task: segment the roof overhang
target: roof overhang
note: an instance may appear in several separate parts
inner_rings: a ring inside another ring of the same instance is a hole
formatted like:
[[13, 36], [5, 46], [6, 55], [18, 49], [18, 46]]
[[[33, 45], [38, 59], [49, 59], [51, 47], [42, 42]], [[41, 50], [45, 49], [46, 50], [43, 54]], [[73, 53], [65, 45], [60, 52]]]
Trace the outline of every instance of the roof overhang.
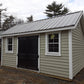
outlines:
[[84, 35], [84, 16], [83, 14], [80, 20], [80, 22], [82, 29]]
[[45, 30], [34, 31], [28, 32], [23, 32], [19, 33], [9, 34], [2, 35], [2, 37], [17, 36], [28, 35], [33, 34], [37, 34], [50, 32], [60, 31], [67, 30], [75, 29], [75, 25], [73, 25], [73, 26], [61, 28], [56, 29], [58, 28], [56, 28]]
[[60, 31], [73, 29], [77, 28], [78, 23], [81, 22], [82, 24], [82, 29], [84, 33], [84, 23], [83, 25], [84, 21], [83, 12], [81, 12], [77, 20], [74, 25], [66, 26], [56, 28], [55, 26], [55, 28], [45, 29], [32, 31], [28, 31], [24, 32], [14, 33], [2, 34], [1, 38], [2, 37], [14, 36], [18, 36], [32, 34], [37, 34], [51, 32], [56, 31]]

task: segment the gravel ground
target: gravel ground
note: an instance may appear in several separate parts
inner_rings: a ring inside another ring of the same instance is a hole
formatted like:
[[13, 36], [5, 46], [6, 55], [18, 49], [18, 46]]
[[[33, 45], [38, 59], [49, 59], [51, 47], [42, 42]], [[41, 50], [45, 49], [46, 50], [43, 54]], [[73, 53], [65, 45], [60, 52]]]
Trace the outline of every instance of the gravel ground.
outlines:
[[0, 84], [84, 84], [84, 69], [74, 78], [72, 82], [62, 80], [58, 79], [45, 76], [35, 73], [29, 72], [31, 71], [21, 69], [17, 69], [6, 67], [1, 67], [0, 70]]

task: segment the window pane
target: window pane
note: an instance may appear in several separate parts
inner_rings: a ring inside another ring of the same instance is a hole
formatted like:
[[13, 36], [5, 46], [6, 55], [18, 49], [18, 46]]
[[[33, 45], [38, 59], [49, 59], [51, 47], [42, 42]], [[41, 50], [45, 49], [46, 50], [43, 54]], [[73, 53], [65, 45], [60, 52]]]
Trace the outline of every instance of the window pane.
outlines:
[[59, 52], [59, 44], [49, 44], [49, 52]]
[[57, 39], [53, 39], [55, 40], [53, 41], [58, 43], [60, 41]]
[[8, 51], [12, 51], [12, 45], [8, 45]]
[[54, 40], [54, 42], [59, 42], [58, 38], [58, 34], [53, 34], [55, 35]]
[[53, 44], [49, 44], [49, 52], [53, 52]]
[[12, 38], [8, 38], [8, 44], [12, 44]]
[[52, 36], [52, 34], [49, 34], [48, 40], [49, 38], [49, 43], [53, 42], [53, 39], [51, 38]]
[[55, 52], [59, 52], [59, 44], [54, 44], [53, 51]]
[[49, 43], [52, 43], [53, 41], [54, 40], [49, 38]]
[[49, 34], [48, 37], [48, 51], [51, 52], [59, 52], [59, 34]]
[[54, 37], [58, 39], [58, 34], [54, 34], [56, 36]]

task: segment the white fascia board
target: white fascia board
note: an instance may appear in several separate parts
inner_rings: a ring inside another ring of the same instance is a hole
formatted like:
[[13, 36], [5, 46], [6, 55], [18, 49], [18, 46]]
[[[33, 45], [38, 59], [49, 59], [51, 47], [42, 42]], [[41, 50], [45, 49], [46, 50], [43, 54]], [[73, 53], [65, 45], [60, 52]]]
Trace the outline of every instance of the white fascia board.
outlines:
[[83, 14], [83, 13], [82, 11], [76, 23], [74, 28], [76, 28]]
[[76, 27], [74, 26], [70, 26], [72, 27], [68, 27], [55, 29], [43, 30], [30, 32], [26, 32], [22, 33], [24, 32], [20, 33], [10, 34], [4, 34], [0, 37], [2, 37], [15, 36], [19, 36], [23, 35], [34, 34], [44, 33], [51, 32], [59, 31], [66, 30], [74, 29]]

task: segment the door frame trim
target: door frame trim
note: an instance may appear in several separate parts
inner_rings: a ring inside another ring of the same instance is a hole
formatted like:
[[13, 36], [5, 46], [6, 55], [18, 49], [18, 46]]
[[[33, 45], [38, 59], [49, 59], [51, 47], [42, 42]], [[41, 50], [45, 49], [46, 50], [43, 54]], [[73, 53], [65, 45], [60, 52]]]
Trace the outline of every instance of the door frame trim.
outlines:
[[38, 36], [38, 56], [39, 54], [38, 61], [38, 70], [40, 73], [40, 33]]
[[[39, 54], [38, 61], [38, 71], [36, 72], [40, 72], [40, 34], [36, 35], [38, 36], [38, 56]], [[20, 68], [18, 66], [18, 36], [17, 39], [17, 50], [16, 63], [16, 68]], [[30, 35], [33, 36], [35, 35]], [[29, 70], [31, 70], [30, 68]], [[34, 71], [36, 71], [35, 69]], [[25, 37], [25, 36], [24, 35], [24, 37]]]
[[16, 68], [18, 68], [18, 36], [17, 38], [17, 49], [16, 60]]

